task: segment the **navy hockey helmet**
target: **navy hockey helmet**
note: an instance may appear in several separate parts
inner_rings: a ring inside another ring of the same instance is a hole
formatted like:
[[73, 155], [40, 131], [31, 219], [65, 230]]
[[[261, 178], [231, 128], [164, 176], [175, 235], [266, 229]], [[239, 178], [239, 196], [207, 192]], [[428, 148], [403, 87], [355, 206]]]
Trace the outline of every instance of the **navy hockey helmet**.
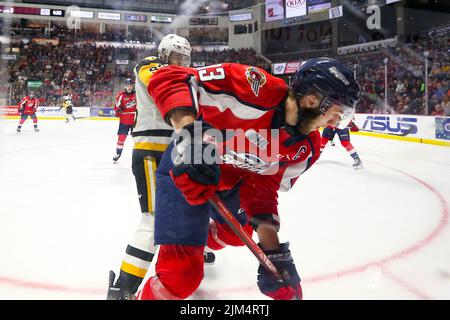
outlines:
[[127, 92], [132, 92], [134, 89], [134, 84], [132, 79], [131, 78], [127, 78], [124, 83], [124, 87]]
[[298, 98], [310, 93], [315, 93], [319, 95], [321, 99], [319, 110], [322, 115], [333, 105], [336, 104], [343, 107], [343, 112], [341, 115], [341, 120], [338, 125], [338, 128], [343, 129], [349, 124], [353, 117], [355, 106], [359, 99], [360, 93], [360, 86], [354, 78], [352, 71], [346, 66], [334, 59], [328, 58], [312, 58], [303, 63], [297, 70], [293, 77], [290, 88]]

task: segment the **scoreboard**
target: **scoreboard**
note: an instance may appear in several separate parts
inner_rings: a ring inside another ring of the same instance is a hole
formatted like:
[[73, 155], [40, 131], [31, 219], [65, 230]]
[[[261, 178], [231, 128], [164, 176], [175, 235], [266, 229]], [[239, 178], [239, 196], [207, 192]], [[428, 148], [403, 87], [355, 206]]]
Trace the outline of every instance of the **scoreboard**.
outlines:
[[6, 14], [17, 15], [26, 15], [45, 16], [64, 17], [65, 15], [65, 10], [57, 9], [41, 8], [31, 7], [9, 6], [4, 5], [0, 5], [0, 13]]

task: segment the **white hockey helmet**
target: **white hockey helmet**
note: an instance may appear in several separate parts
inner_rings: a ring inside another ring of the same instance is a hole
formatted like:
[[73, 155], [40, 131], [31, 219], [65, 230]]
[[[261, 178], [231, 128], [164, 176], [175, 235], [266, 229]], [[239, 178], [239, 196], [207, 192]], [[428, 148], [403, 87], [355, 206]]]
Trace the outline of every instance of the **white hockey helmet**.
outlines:
[[191, 62], [191, 48], [190, 44], [188, 40], [182, 37], [175, 34], [169, 34], [164, 36], [161, 41], [158, 47], [158, 57], [165, 63], [169, 63], [169, 58], [171, 53], [174, 52], [180, 55], [182, 55], [183, 59], [181, 63], [184, 66], [189, 66]]

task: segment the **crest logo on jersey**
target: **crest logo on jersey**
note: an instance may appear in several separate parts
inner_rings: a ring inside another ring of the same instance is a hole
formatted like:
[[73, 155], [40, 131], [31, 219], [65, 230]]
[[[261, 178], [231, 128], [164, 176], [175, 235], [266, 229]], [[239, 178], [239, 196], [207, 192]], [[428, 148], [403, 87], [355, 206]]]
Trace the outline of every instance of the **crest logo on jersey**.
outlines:
[[300, 158], [301, 154], [303, 154], [307, 152], [307, 147], [305, 146], [301, 146], [299, 150], [297, 152], [292, 159], [292, 160], [296, 160]]
[[127, 102], [125, 108], [132, 108], [136, 106], [136, 100], [132, 100], [132, 101]]
[[250, 84], [253, 92], [257, 97], [259, 94], [260, 88], [264, 86], [266, 84], [267, 80], [265, 75], [255, 67], [248, 67], [245, 72], [247, 80]]

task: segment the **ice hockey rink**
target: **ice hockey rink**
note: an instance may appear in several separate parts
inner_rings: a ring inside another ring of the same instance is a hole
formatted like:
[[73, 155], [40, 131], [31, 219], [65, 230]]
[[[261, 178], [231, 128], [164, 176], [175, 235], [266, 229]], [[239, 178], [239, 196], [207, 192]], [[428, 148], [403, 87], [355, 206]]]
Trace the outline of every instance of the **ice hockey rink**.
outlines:
[[[449, 225], [450, 175], [450, 148], [353, 134], [352, 141], [366, 167], [358, 171], [351, 169], [352, 160], [337, 140], [336, 147], [328, 145], [318, 162], [300, 178], [292, 191], [280, 195], [281, 241], [288, 241], [302, 281], [305, 299], [450, 299], [450, 230]], [[131, 238], [141, 216], [134, 179], [131, 170], [132, 140], [127, 138], [123, 155], [117, 164], [113, 164], [118, 122], [82, 120], [69, 124], [56, 120], [40, 120], [41, 133], [34, 134], [30, 120], [26, 122], [20, 135], [16, 134], [17, 120], [0, 120], [0, 299], [105, 299], [109, 269], [118, 272], [127, 243]], [[205, 280], [191, 299], [265, 299], [256, 286], [257, 261], [246, 247], [224, 249], [216, 253], [215, 265], [205, 267]]]

